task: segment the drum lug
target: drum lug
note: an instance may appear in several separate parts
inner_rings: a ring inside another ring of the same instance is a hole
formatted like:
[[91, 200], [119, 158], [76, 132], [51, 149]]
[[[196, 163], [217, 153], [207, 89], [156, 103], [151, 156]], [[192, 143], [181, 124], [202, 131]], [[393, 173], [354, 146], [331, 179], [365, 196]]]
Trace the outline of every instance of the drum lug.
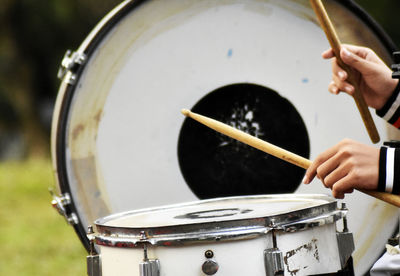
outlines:
[[284, 270], [283, 255], [281, 251], [277, 248], [272, 248], [264, 250], [264, 257], [266, 273], [266, 276], [271, 276], [284, 275]]
[[[353, 235], [348, 229], [347, 224], [347, 219], [345, 215], [343, 218], [343, 230], [342, 232], [338, 232], [336, 233], [337, 239], [340, 258], [341, 263], [341, 267], [344, 268], [348, 260], [351, 256], [355, 249]], [[345, 212], [347, 212], [346, 204], [342, 202], [342, 205], [341, 210]]]
[[160, 261], [157, 259], [149, 260], [147, 254], [147, 246], [145, 243], [143, 248], [144, 250], [144, 257], [143, 262], [139, 264], [140, 276], [160, 276]]
[[76, 75], [75, 73], [81, 65], [83, 65], [86, 61], [86, 55], [82, 53], [76, 52], [72, 52], [71, 50], [67, 50], [63, 58], [57, 74], [58, 78], [62, 80], [70, 71], [69, 75], [64, 81], [69, 84], [72, 85], [76, 83]]
[[75, 213], [67, 214], [66, 207], [67, 205], [71, 204], [71, 198], [69, 194], [67, 193], [63, 194], [60, 196], [56, 196], [52, 190], [50, 190], [51, 196], [52, 194], [53, 199], [51, 202], [52, 206], [58, 211], [58, 213], [64, 217], [68, 223], [68, 224], [73, 225], [78, 224], [79, 221], [77, 216]]
[[95, 249], [94, 245], [94, 241], [95, 239], [93, 235], [94, 233], [93, 228], [94, 227], [90, 226], [88, 227], [87, 236], [88, 237], [90, 244], [90, 251], [88, 256], [87, 257], [87, 275], [90, 276], [100, 276], [102, 275], [100, 254], [98, 255]]
[[284, 275], [284, 268], [283, 255], [282, 253], [277, 246], [275, 231], [273, 228], [272, 233], [273, 243], [273, 247], [268, 249], [264, 250], [264, 261], [266, 272], [266, 276], [277, 276]]

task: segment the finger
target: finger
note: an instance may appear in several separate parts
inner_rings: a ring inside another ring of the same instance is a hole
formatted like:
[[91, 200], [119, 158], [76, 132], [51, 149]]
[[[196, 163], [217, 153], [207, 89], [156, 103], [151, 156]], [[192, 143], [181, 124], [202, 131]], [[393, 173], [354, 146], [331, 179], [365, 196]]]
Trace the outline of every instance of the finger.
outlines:
[[348, 75], [346, 71], [340, 67], [338, 63], [336, 58], [333, 58], [331, 63], [332, 67], [332, 71], [333, 75], [337, 76], [338, 78], [339, 79], [343, 81], [347, 79]]
[[365, 58], [369, 53], [370, 51], [371, 50], [365, 47], [355, 45], [347, 44], [341, 44], [341, 51], [344, 48], [358, 56], [362, 58]]
[[350, 191], [351, 192], [354, 190], [351, 176], [349, 174], [347, 175], [336, 182], [332, 187], [332, 193], [335, 194], [342, 194], [346, 193]]
[[329, 59], [333, 57], [334, 57], [334, 53], [332, 48], [327, 50], [326, 50], [320, 55], [325, 59]]
[[[332, 160], [330, 164], [327, 162], [325, 162], [322, 167], [321, 165], [321, 170], [325, 170], [324, 175], [325, 173], [324, 181], [325, 187], [329, 188], [334, 186], [338, 181], [345, 177], [348, 173], [348, 168], [342, 164], [340, 164], [340, 160], [337, 159], [339, 158], [334, 157], [329, 160]], [[331, 165], [331, 167], [328, 167], [328, 165]]]
[[338, 199], [344, 199], [344, 193], [342, 193], [335, 191], [332, 190], [332, 196]]
[[355, 192], [354, 191], [354, 189], [352, 188], [350, 189], [349, 189], [343, 192], [346, 194]]
[[329, 85], [328, 84], [328, 89], [331, 93], [336, 95], [339, 94], [340, 90], [339, 89], [336, 85], [334, 81], [331, 81]]
[[346, 63], [360, 72], [364, 72], [370, 70], [371, 66], [371, 62], [370, 62], [364, 58], [359, 56], [359, 55], [353, 53], [344, 47], [343, 46], [340, 52], [340, 55], [344, 63]]
[[343, 199], [345, 196], [345, 194], [353, 193], [354, 191], [354, 189], [349, 189], [342, 193], [343, 192], [332, 191], [332, 196], [336, 197], [334, 198]]
[[309, 184], [314, 178], [317, 174], [317, 170], [319, 166], [334, 155], [337, 150], [337, 145], [331, 148], [330, 148], [324, 152], [317, 156], [317, 158], [312, 162], [310, 166], [306, 171], [305, 175], [303, 179], [303, 183], [305, 184]]
[[333, 81], [335, 85], [338, 89], [340, 91], [342, 91], [350, 95], [353, 95], [355, 90], [353, 85], [346, 81], [344, 81], [338, 78], [338, 76], [334, 75], [333, 76]]

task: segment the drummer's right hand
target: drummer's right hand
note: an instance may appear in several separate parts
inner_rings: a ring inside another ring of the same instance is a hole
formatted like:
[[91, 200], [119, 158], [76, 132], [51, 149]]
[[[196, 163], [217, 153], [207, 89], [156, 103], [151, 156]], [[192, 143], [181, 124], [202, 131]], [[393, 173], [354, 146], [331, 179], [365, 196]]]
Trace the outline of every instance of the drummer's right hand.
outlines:
[[[399, 80], [391, 78], [392, 73], [391, 69], [387, 67], [385, 63], [376, 55], [374, 51], [368, 48], [345, 44], [343, 44], [341, 48], [340, 54], [342, 61], [354, 69], [353, 73], [361, 93], [362, 93], [368, 106], [378, 109], [382, 108], [393, 92]], [[352, 96], [354, 92], [354, 87], [347, 81], [348, 77], [348, 73], [339, 66], [335, 57], [332, 48], [322, 53], [323, 59], [332, 59], [332, 82], [329, 84], [328, 89], [331, 93], [336, 94], [340, 92], [344, 92]]]
[[332, 195], [337, 198], [343, 198], [346, 193], [350, 193], [355, 189], [376, 190], [378, 185], [379, 169], [379, 149], [369, 145], [363, 144], [353, 140], [345, 139], [318, 155], [306, 172], [303, 183], [308, 185], [316, 175], [326, 188], [332, 189]]

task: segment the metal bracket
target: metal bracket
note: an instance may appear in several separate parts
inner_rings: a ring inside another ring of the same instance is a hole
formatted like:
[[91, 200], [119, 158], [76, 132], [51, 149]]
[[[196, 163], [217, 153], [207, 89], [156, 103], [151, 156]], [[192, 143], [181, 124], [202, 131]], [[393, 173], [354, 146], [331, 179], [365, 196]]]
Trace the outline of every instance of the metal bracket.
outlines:
[[94, 240], [95, 240], [93, 228], [94, 227], [90, 226], [88, 227], [87, 236], [88, 237], [90, 244], [90, 255], [87, 256], [87, 275], [90, 276], [102, 276], [101, 263], [100, 255], [97, 254], [94, 247]]
[[284, 275], [284, 268], [283, 255], [281, 251], [277, 248], [272, 248], [264, 250], [264, 261], [265, 265], [266, 273], [267, 276], [271, 276]]
[[[283, 255], [282, 253], [277, 246], [276, 234], [274, 229], [272, 229], [272, 231], [273, 247], [268, 249], [264, 250], [264, 263], [266, 271], [266, 276], [283, 276], [284, 274], [284, 268]], [[274, 222], [272, 220], [272, 226], [274, 226]]]
[[71, 198], [69, 194], [67, 193], [63, 194], [60, 196], [56, 196], [52, 190], [50, 190], [51, 196], [52, 194], [53, 199], [51, 202], [52, 206], [57, 210], [59, 214], [63, 216], [70, 225], [74, 225], [79, 223], [79, 219], [75, 213], [67, 214], [66, 207], [67, 205], [71, 204]]
[[143, 247], [144, 251], [144, 257], [143, 262], [139, 264], [140, 276], [160, 276], [160, 262], [158, 259], [150, 260], [148, 259], [147, 252], [147, 246], [145, 243]]
[[[353, 235], [348, 229], [347, 222], [347, 218], [345, 215], [343, 218], [343, 230], [342, 232], [338, 232], [336, 233], [338, 245], [341, 264], [342, 269], [343, 268], [345, 267], [348, 260], [351, 256], [355, 249]], [[341, 210], [347, 212], [348, 210], [345, 203], [342, 203]]]
[[68, 74], [66, 73], [70, 73], [69, 75], [64, 81], [69, 84], [72, 85], [76, 83], [76, 76], [75, 72], [77, 71], [79, 67], [85, 63], [87, 59], [85, 54], [77, 52], [72, 52], [71, 50], [67, 50], [63, 58], [60, 66], [58, 72], [57, 77], [62, 80]]

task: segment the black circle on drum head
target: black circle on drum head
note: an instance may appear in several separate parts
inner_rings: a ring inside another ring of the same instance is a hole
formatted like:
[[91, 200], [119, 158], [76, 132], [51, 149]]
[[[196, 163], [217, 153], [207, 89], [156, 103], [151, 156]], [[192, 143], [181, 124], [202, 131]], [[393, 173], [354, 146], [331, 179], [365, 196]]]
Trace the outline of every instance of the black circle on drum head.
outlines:
[[[189, 118], [186, 118], [181, 129], [178, 142], [178, 158], [181, 171], [186, 182], [192, 191], [201, 199], [229, 196], [261, 194], [292, 193], [297, 189], [305, 172], [303, 169], [260, 151], [212, 130]], [[225, 86], [217, 89], [205, 96], [193, 107], [192, 111], [217, 120], [246, 132], [261, 139], [307, 158], [310, 152], [309, 139], [306, 127], [300, 115], [296, 109], [288, 100], [269, 88], [251, 83], [240, 83]]]

